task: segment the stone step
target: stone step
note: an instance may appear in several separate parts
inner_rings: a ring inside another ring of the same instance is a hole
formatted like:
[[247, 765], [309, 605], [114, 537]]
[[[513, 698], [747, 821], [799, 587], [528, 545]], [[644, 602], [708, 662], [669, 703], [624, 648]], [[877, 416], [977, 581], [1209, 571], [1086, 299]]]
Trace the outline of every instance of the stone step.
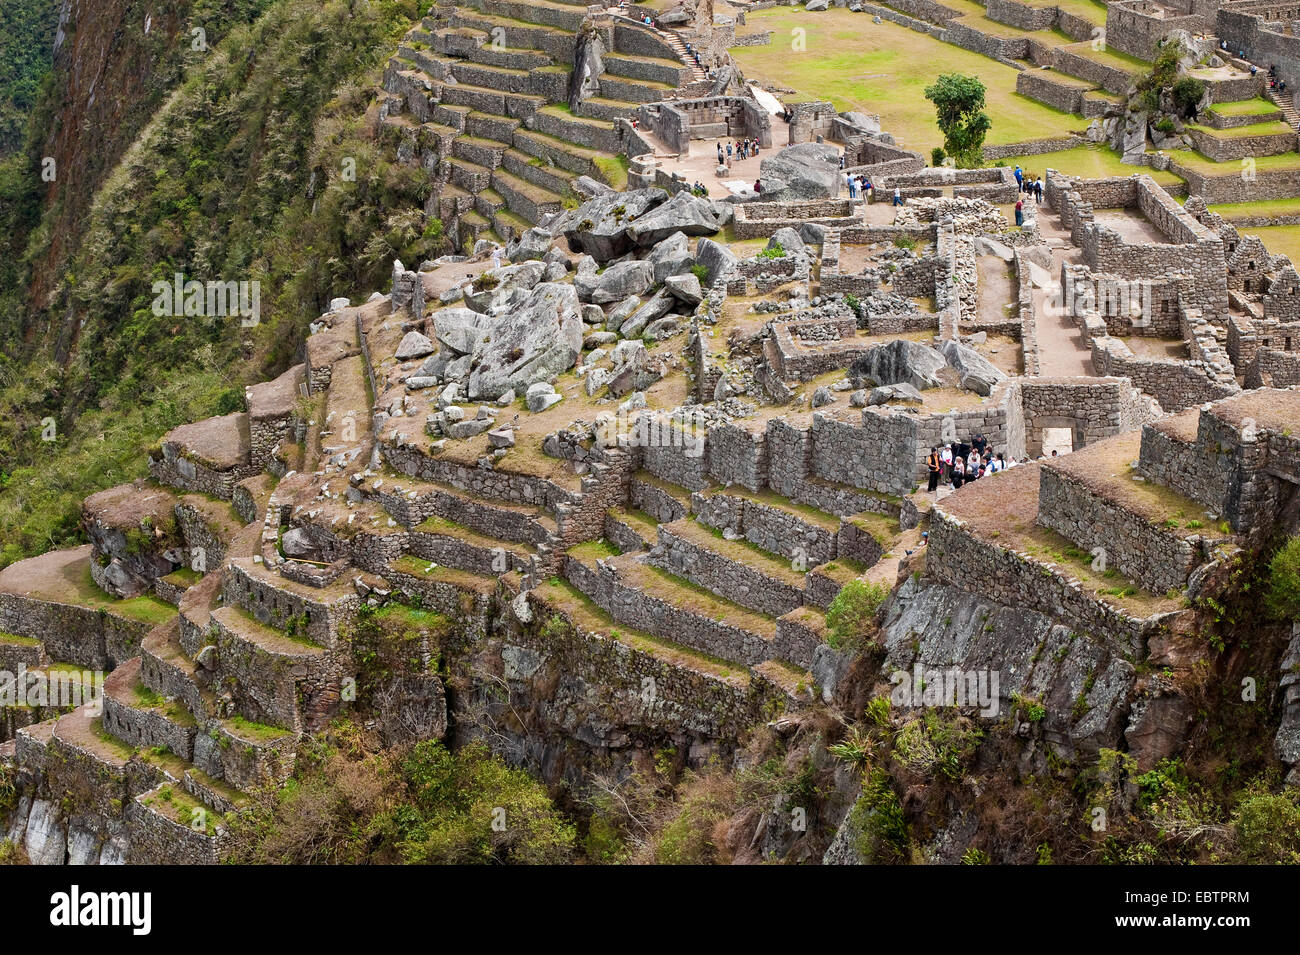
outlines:
[[510, 93], [527, 94], [535, 92], [527, 69], [514, 69], [456, 60], [451, 62], [451, 70], [459, 84], [497, 90]]
[[530, 229], [535, 224], [507, 208], [503, 208], [494, 213], [491, 220], [494, 234], [501, 239], [502, 244], [514, 240]]
[[601, 97], [616, 101], [625, 101], [631, 104], [653, 103], [664, 100], [674, 90], [674, 85], [656, 80], [624, 76], [611, 75], [607, 73], [599, 79]]
[[466, 6], [478, 9], [487, 14], [548, 26], [576, 34], [580, 30], [587, 13], [586, 9], [547, 0], [466, 0]]
[[622, 118], [630, 118], [634, 116], [638, 107], [637, 103], [621, 99], [615, 99], [604, 97], [591, 97], [581, 102], [578, 107], [578, 112], [575, 118], [612, 123], [616, 120]]
[[356, 573], [350, 572], [321, 588], [288, 578], [250, 557], [229, 560], [222, 571], [222, 599], [226, 606], [241, 608], [263, 624], [278, 630], [291, 630], [298, 637], [327, 648], [339, 647], [341, 629], [354, 613], [359, 600], [353, 582]]
[[837, 557], [841, 519], [805, 505], [799, 505], [769, 491], [756, 493], [734, 487], [730, 489], [695, 493], [691, 495], [691, 509], [697, 521], [712, 529], [738, 535], [771, 554], [793, 561], [802, 561], [805, 569]]
[[688, 519], [660, 525], [657, 545], [649, 559], [656, 566], [677, 574], [710, 591], [761, 613], [777, 617], [805, 603], [805, 570], [796, 569], [790, 561], [768, 553], [746, 541], [729, 541], [693, 520]]
[[453, 131], [455, 135], [461, 135], [466, 129], [467, 117], [475, 112], [473, 106], [450, 103], [444, 101], [434, 108], [432, 117], [435, 123]]
[[291, 776], [295, 765], [298, 734], [284, 728], [236, 717], [211, 724], [209, 732], [196, 737], [195, 765], [199, 770], [240, 790], [250, 790], [262, 786], [279, 786]]
[[477, 533], [464, 525], [439, 517], [430, 517], [409, 532], [409, 553], [433, 563], [483, 575], [502, 575], [514, 570], [525, 574], [530, 571], [536, 558], [536, 549], [515, 543], [508, 544], [496, 538]]
[[598, 150], [588, 148], [562, 138], [533, 130], [521, 130], [516, 132], [514, 139], [514, 146], [524, 153], [550, 162], [576, 175], [599, 176], [599, 170], [594, 160], [604, 155]]
[[657, 635], [618, 622], [566, 580], [551, 580], [539, 585], [529, 593], [553, 610], [565, 614], [584, 632], [616, 640], [669, 666], [681, 668], [742, 688], [749, 686], [750, 676], [746, 667], [712, 656]]
[[1103, 571], [1092, 554], [1038, 521], [1042, 464], [1031, 463], [970, 483], [936, 503], [931, 512], [925, 571], [938, 582], [970, 590], [976, 575], [980, 592], [999, 602], [1045, 613], [1081, 630], [1106, 637], [1128, 653], [1144, 652], [1146, 638], [1167, 614], [1183, 612], [1182, 596], [1155, 595], [1126, 580], [1112, 564]]
[[457, 84], [442, 84], [441, 89], [441, 102], [446, 105], [459, 105], [469, 107], [469, 110], [511, 117], [524, 117], [536, 111], [546, 102], [544, 97], [507, 91], [461, 83]]
[[54, 720], [49, 746], [67, 751], [90, 762], [88, 769], [97, 768], [113, 778], [124, 775], [127, 763], [135, 753], [135, 748], [114, 737], [104, 728], [96, 706], [80, 706]]
[[673, 88], [689, 83], [692, 78], [692, 70], [680, 62], [664, 58], [644, 56], [622, 53], [607, 53], [601, 58], [609, 75], [659, 82]]
[[454, 28], [466, 28], [479, 31], [488, 39], [499, 37], [511, 48], [539, 50], [558, 62], [572, 62], [575, 37], [572, 32], [508, 17], [497, 16], [478, 11], [468, 5], [457, 7], [450, 21]]
[[158, 450], [150, 454], [149, 467], [151, 476], [160, 483], [186, 491], [196, 491], [229, 501], [238, 482], [258, 472], [260, 468], [251, 462], [251, 443], [248, 414], [243, 411], [179, 426], [163, 436]]
[[558, 212], [565, 206], [563, 197], [535, 184], [503, 170], [499, 169], [492, 173], [491, 182], [493, 188], [503, 196], [509, 209], [531, 222], [538, 222], [545, 215]]
[[404, 527], [412, 528], [429, 517], [439, 517], [459, 523], [481, 534], [502, 540], [537, 545], [550, 541], [558, 530], [554, 517], [537, 505], [521, 504], [479, 496], [450, 484], [417, 479], [387, 471], [383, 477], [372, 479], [359, 485], [364, 496], [377, 502]]
[[240, 607], [220, 607], [212, 615], [219, 673], [232, 692], [237, 710], [250, 719], [296, 730], [304, 725], [309, 696], [338, 692], [338, 685], [326, 678], [330, 663], [325, 648], [262, 624]]
[[604, 537], [612, 542], [624, 553], [651, 549], [657, 541], [658, 533], [658, 523], [643, 511], [636, 510], [614, 509], [607, 512], [604, 528]]
[[220, 573], [207, 574], [200, 582], [186, 591], [178, 606], [178, 640], [186, 655], [192, 658], [206, 645], [211, 642], [211, 614], [218, 606], [222, 583]]
[[466, 160], [453, 158], [447, 161], [450, 168], [450, 181], [474, 195], [492, 186], [492, 170], [488, 168]]
[[1132, 465], [1140, 459], [1141, 433], [1134, 431], [1090, 444], [1086, 454], [1065, 455], [1043, 463], [1040, 482], [1038, 523], [1062, 535], [1092, 557], [1102, 571], [1113, 569], [1154, 595], [1183, 590], [1193, 570], [1208, 559], [1215, 545], [1229, 537], [1217, 531], [1217, 523], [1202, 505], [1173, 490], [1143, 479]]
[[141, 658], [135, 657], [119, 666], [105, 679], [102, 724], [105, 730], [129, 746], [142, 749], [164, 748], [184, 760], [192, 760], [197, 721], [179, 698], [170, 701], [142, 683]]
[[774, 655], [779, 659], [805, 669], [812, 665], [814, 652], [825, 640], [827, 625], [825, 611], [805, 606], [791, 611], [777, 619], [776, 632], [774, 640]]
[[772, 658], [776, 621], [696, 585], [692, 581], [650, 564], [637, 554], [618, 555], [607, 545], [596, 543], [570, 548], [563, 562], [563, 576], [617, 621], [723, 659], [749, 665]]
[[780, 688], [794, 705], [805, 704], [812, 701], [812, 688], [815, 681], [813, 676], [805, 669], [780, 660], [769, 660], [752, 668], [754, 673], [768, 680]]
[[495, 214], [505, 208], [505, 199], [493, 189], [487, 189], [475, 196], [475, 211], [490, 222]]
[[502, 155], [508, 147], [508, 144], [466, 135], [458, 137], [453, 143], [452, 154], [455, 158], [464, 160], [491, 170], [501, 165]]
[[181, 646], [177, 623], [174, 621], [154, 629], [141, 641], [140, 678], [145, 687], [165, 698], [173, 698], [179, 701], [196, 720], [205, 721], [214, 718], [217, 712], [215, 695], [201, 683], [194, 663]]
[[466, 115], [465, 133], [471, 136], [509, 146], [513, 140], [513, 136], [520, 126], [520, 119], [472, 111]]
[[581, 143], [601, 154], [614, 154], [618, 152], [618, 142], [612, 124], [607, 121], [575, 116], [556, 106], [548, 106], [537, 110], [535, 117], [537, 131], [577, 144]]
[[569, 193], [575, 174], [562, 167], [548, 164], [539, 157], [529, 155], [516, 148], [512, 148], [505, 151], [502, 156], [502, 168], [514, 175], [558, 195], [565, 195]]
[[483, 39], [479, 45], [468, 48], [463, 55], [472, 63], [493, 67], [528, 71], [554, 65], [554, 59], [547, 53], [528, 47], [511, 47], [494, 45], [491, 36], [476, 30]]
[[176, 784], [167, 782], [134, 797], [126, 808], [127, 833], [130, 844], [130, 862], [134, 864], [159, 865], [181, 861], [191, 865], [217, 865], [220, 861], [225, 831], [225, 817], [218, 809]]

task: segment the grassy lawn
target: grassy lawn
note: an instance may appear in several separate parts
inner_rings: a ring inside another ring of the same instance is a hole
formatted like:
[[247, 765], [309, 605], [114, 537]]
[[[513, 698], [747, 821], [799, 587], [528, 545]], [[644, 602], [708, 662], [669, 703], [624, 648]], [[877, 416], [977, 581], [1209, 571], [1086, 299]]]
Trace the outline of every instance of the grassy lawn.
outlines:
[[1300, 228], [1293, 226], [1274, 226], [1270, 227], [1248, 228], [1245, 233], [1259, 236], [1270, 252], [1275, 255], [1280, 254], [1286, 255], [1294, 262], [1300, 262]]
[[1126, 165], [1121, 162], [1118, 154], [1105, 147], [1085, 146], [1048, 154], [1008, 158], [999, 161], [1012, 168], [1018, 163], [1022, 168], [1041, 174], [1040, 170], [1052, 168], [1068, 175], [1089, 178], [1129, 175], [1146, 172], [1158, 183], [1164, 186], [1181, 185], [1183, 180], [1171, 172], [1154, 170], [1147, 167]]
[[1287, 123], [1282, 121], [1272, 121], [1253, 124], [1225, 129], [1215, 129], [1207, 126], [1195, 125], [1189, 125], [1190, 128], [1218, 139], [1229, 139], [1250, 136], [1281, 135], [1291, 134], [1293, 131]]
[[1212, 104], [1211, 111], [1224, 117], [1263, 114], [1278, 112], [1278, 106], [1261, 98]]
[[[1174, 161], [1196, 172], [1209, 176], [1231, 176], [1240, 175], [1243, 169], [1242, 161], [1215, 162], [1200, 154], [1189, 150], [1173, 150], [1168, 153]], [[1273, 156], [1259, 157], [1254, 159], [1256, 171], [1291, 170], [1300, 169], [1300, 154], [1292, 152]]]
[[[837, 8], [813, 15], [781, 7], [748, 14], [746, 24], [754, 30], [773, 30], [771, 45], [732, 49], [733, 56], [751, 80], [795, 89], [807, 99], [829, 99], [838, 111], [853, 110], [880, 114], [883, 127], [907, 148], [925, 153], [942, 143], [931, 104], [924, 99], [924, 88], [946, 71], [979, 76], [988, 87], [987, 108], [993, 124], [986, 141], [993, 146], [1082, 132], [1085, 121], [1015, 93], [1016, 70], [990, 59], [889, 22], [873, 24], [868, 16]], [[806, 49], [802, 52], [791, 51], [791, 29], [806, 29]]]
[[1065, 48], [1069, 52], [1103, 65], [1121, 70], [1127, 73], [1144, 73], [1150, 69], [1150, 62], [1109, 47], [1094, 49], [1091, 42], [1069, 43]]
[[1211, 205], [1209, 209], [1227, 219], [1262, 216], [1300, 215], [1300, 198], [1283, 199]]
[[1105, 3], [1098, 0], [1019, 0], [1026, 5], [1033, 7], [1056, 7], [1067, 13], [1090, 22], [1097, 26], [1104, 25], [1107, 13]]

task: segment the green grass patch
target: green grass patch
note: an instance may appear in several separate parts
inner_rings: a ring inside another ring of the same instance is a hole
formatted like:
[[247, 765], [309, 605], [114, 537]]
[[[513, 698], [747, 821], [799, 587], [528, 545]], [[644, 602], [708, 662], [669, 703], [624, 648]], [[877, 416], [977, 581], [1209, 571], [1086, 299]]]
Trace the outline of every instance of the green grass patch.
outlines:
[[1278, 105], [1261, 98], [1243, 100], [1219, 103], [1215, 103], [1210, 107], [1211, 111], [1221, 116], [1230, 117], [1249, 115], [1265, 115], [1279, 111]]
[[[986, 108], [993, 124], [985, 142], [995, 145], [1055, 137], [1082, 130], [1083, 120], [1015, 93], [1016, 69], [888, 21], [873, 25], [861, 15], [837, 8], [810, 16], [801, 9], [775, 8], [747, 14], [747, 25], [752, 31], [773, 30], [772, 44], [732, 49], [731, 53], [749, 79], [794, 89], [808, 98], [830, 100], [838, 111], [855, 110], [880, 114], [883, 128], [891, 132], [906, 148], [926, 152], [943, 142], [932, 107], [924, 99], [923, 89], [946, 71], [978, 75], [988, 88]], [[806, 29], [806, 48], [801, 52], [792, 49], [792, 29]]]
[[1122, 164], [1120, 155], [1109, 149], [1099, 146], [1081, 146], [1072, 149], [1046, 154], [1005, 158], [998, 161], [1009, 167], [1019, 165], [1024, 169], [1036, 170], [1051, 168], [1068, 175], [1089, 178], [1099, 178], [1147, 173], [1161, 186], [1184, 185], [1184, 179], [1169, 171], [1159, 171], [1146, 167]]

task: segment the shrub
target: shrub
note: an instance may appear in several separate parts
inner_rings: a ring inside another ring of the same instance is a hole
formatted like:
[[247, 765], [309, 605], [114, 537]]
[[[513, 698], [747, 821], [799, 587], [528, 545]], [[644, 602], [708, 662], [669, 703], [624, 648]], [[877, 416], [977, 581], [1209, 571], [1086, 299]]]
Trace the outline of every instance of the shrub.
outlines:
[[1276, 618], [1284, 620], [1300, 619], [1300, 535], [1289, 539], [1274, 555], [1270, 561], [1268, 569], [1266, 603], [1269, 613]]
[[1300, 864], [1300, 804], [1293, 790], [1283, 794], [1260, 794], [1249, 796], [1241, 802], [1234, 816], [1234, 829], [1243, 862], [1261, 864]]
[[933, 148], [931, 152], [931, 165], [937, 167], [942, 165], [947, 157], [945, 150], [940, 146]]
[[868, 863], [889, 864], [906, 860], [910, 843], [907, 822], [899, 799], [892, 786], [890, 778], [884, 770], [875, 770], [864, 782], [861, 795], [849, 815], [850, 824], [856, 832], [855, 847], [863, 860]]
[[857, 649], [871, 631], [878, 611], [889, 594], [889, 590], [884, 584], [854, 579], [843, 587], [832, 602], [827, 614], [828, 635], [826, 640], [834, 649]]
[[756, 257], [768, 260], [778, 259], [784, 257], [786, 252], [782, 245], [778, 242], [774, 242], [768, 247], [758, 253]]
[[707, 267], [701, 264], [697, 264], [690, 267], [691, 273], [695, 275], [702, 285], [707, 282], [709, 273]]

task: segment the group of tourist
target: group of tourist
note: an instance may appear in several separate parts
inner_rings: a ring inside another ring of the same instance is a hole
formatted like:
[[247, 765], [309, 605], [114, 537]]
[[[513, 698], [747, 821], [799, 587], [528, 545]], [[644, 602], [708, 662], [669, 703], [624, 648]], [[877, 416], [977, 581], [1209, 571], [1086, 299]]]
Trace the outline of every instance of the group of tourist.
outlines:
[[759, 142], [757, 138], [747, 138], [734, 143], [728, 142], [724, 148], [720, 141], [717, 145], [717, 155], [718, 165], [730, 167], [732, 162], [733, 156], [739, 160], [743, 160], [757, 156], [759, 152]]
[[[1043, 195], [1043, 186], [1041, 177], [1035, 177], [1031, 174], [1024, 172], [1018, 164], [1013, 172], [1018, 185], [1019, 192], [1028, 194], [1033, 197], [1035, 201], [1041, 203]], [[1019, 209], [1019, 201], [1017, 204]]]
[[[946, 484], [950, 489], [955, 490], [980, 478], [1031, 462], [1028, 457], [1007, 459], [1004, 453], [994, 453], [989, 450], [987, 440], [982, 434], [977, 434], [968, 441], [955, 441], [933, 446], [927, 458], [928, 492], [936, 493], [940, 483]], [[1058, 457], [1058, 450], [1051, 450], [1050, 458]], [[1040, 454], [1037, 460], [1046, 460], [1048, 455]]]
[[1009, 463], [1002, 452], [995, 454], [989, 450], [987, 440], [984, 435], [978, 434], [968, 441], [953, 441], [946, 444], [933, 446], [927, 459], [928, 482], [927, 491], [936, 492], [941, 481], [945, 482], [954, 490], [981, 477], [1014, 467], [1019, 463], [1013, 458]]

